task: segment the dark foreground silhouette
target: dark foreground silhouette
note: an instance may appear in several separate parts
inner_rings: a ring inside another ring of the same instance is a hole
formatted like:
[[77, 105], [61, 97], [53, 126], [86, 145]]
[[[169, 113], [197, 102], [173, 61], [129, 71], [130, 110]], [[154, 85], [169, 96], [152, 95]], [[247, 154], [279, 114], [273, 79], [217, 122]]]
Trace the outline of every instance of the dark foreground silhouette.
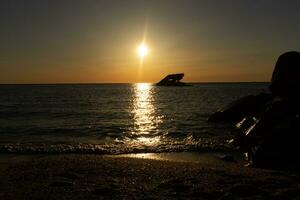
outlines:
[[170, 74], [166, 76], [166, 77], [156, 84], [158, 86], [189, 86], [185, 83], [179, 81], [184, 77], [184, 76], [183, 72], [178, 74]]
[[249, 161], [254, 166], [259, 167], [276, 168], [300, 166], [300, 113], [300, 52], [288, 52], [283, 54], [278, 59], [272, 77], [271, 83], [269, 89], [270, 92], [247, 96], [235, 101], [223, 110], [215, 113], [208, 120], [216, 122], [228, 122], [236, 125], [239, 133], [232, 143], [246, 153]]

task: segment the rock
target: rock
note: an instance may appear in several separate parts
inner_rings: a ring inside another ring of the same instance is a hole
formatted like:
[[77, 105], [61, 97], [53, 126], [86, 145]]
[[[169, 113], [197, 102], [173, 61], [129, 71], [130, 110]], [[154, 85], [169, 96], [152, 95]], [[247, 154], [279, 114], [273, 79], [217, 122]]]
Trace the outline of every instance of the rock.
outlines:
[[273, 72], [272, 77], [270, 88], [271, 92], [276, 96], [289, 99], [289, 100], [298, 99], [299, 101], [299, 96], [298, 94], [300, 90], [300, 54], [299, 52], [291, 51], [292, 52], [287, 52], [281, 55], [278, 59], [275, 68]]
[[[300, 125], [299, 127], [300, 121], [294, 118], [290, 117], [284, 117], [284, 118], [269, 128], [269, 130], [265, 130], [267, 133], [267, 135], [262, 136], [260, 143], [257, 147], [253, 152], [253, 156], [252, 161], [254, 166], [258, 167], [269, 168], [278, 168], [295, 167], [300, 166], [300, 160], [299, 156], [300, 148], [299, 144], [300, 142]], [[256, 130], [258, 131], [251, 134], [261, 135], [260, 130]], [[259, 125], [264, 128], [264, 125], [262, 121]]]
[[249, 160], [253, 166], [257, 167], [270, 168], [300, 166], [300, 159], [298, 153], [300, 150], [300, 95], [298, 94], [300, 90], [300, 52], [288, 52], [283, 54], [279, 57], [274, 70], [270, 87], [271, 93], [262, 93], [258, 95], [252, 95], [244, 97], [232, 103], [221, 111], [214, 113], [209, 119], [209, 121], [216, 122], [228, 122], [234, 124], [238, 123], [236, 127], [240, 130], [235, 138], [232, 143], [237, 146], [249, 156]]
[[300, 120], [297, 116], [297, 111], [291, 106], [287, 100], [281, 100], [280, 98], [276, 98], [269, 103], [264, 112], [261, 116], [259, 121], [246, 131], [244, 132], [244, 136], [237, 137], [238, 141], [234, 143], [243, 148], [240, 149], [250, 154], [250, 160], [254, 166], [259, 167], [277, 168], [277, 166], [290, 165], [297, 163], [300, 163], [300, 158], [297, 162], [297, 153], [300, 149], [297, 144], [300, 143]]
[[260, 93], [262, 94], [255, 95], [251, 95], [247, 96], [235, 101], [230, 104], [224, 109], [213, 114], [209, 117], [208, 121], [215, 122], [229, 122], [235, 124], [239, 122], [244, 118], [248, 116], [258, 116], [263, 112], [267, 102], [271, 100], [273, 98], [271, 94], [269, 93]]

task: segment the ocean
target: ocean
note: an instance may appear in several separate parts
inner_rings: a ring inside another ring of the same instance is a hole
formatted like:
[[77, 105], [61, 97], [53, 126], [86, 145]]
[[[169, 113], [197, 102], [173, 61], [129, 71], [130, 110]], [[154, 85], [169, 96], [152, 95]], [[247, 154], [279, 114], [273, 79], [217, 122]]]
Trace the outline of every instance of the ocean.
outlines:
[[21, 85], [0, 85], [0, 153], [84, 153], [107, 154], [165, 152], [214, 151], [224, 151], [229, 149], [227, 142], [233, 135], [232, 127], [227, 124], [207, 122], [207, 119], [211, 114], [243, 96], [267, 91], [268, 83], [196, 83], [189, 87], [161, 87], [146, 83], [136, 84], [65, 84]]

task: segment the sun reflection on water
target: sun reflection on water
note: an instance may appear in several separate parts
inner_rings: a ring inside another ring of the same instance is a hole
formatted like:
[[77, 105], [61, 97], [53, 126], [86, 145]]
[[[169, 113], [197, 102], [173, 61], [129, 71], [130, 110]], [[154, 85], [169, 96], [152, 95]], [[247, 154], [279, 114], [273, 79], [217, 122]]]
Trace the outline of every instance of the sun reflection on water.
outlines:
[[139, 83], [134, 85], [133, 97], [132, 112], [133, 116], [134, 124], [133, 128], [131, 132], [132, 139], [130, 142], [134, 145], [139, 145], [154, 146], [159, 144], [161, 140], [161, 136], [158, 133], [158, 124], [162, 122], [162, 118], [156, 115], [156, 110], [154, 102], [155, 102], [153, 95], [154, 95], [154, 89], [152, 85], [147, 83]]

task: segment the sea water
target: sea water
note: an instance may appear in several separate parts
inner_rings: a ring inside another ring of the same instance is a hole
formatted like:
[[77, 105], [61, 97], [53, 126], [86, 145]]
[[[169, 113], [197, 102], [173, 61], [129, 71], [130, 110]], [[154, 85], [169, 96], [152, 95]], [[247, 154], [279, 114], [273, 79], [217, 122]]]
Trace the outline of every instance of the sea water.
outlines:
[[229, 103], [246, 95], [255, 94], [267, 91], [268, 83], [200, 83], [187, 87], [161, 87], [146, 83], [136, 84], [61, 84], [39, 85], [0, 85], [0, 152], [33, 153], [85, 153], [108, 154], [131, 153], [197, 151], [211, 151], [226, 150], [227, 141], [233, 136], [232, 127], [227, 124], [207, 122], [207, 118], [213, 113], [223, 108]]

